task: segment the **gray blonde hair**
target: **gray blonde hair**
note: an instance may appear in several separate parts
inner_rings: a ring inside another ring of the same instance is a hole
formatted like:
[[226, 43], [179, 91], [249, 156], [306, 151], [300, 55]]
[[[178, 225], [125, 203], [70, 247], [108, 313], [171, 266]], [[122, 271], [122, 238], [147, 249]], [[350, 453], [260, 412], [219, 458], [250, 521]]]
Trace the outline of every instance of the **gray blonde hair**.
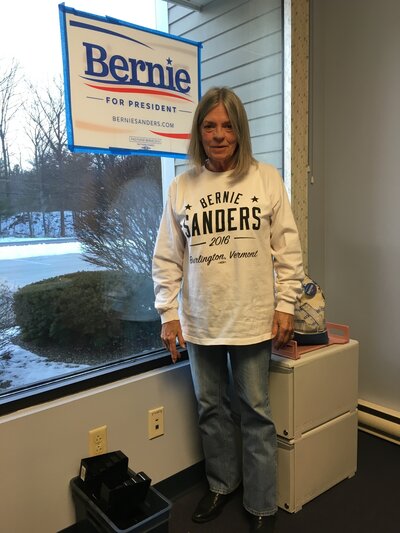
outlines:
[[252, 154], [250, 134], [247, 115], [243, 104], [237, 95], [230, 89], [226, 87], [215, 87], [208, 90], [201, 99], [196, 109], [192, 124], [191, 137], [188, 149], [188, 155], [196, 173], [199, 173], [207, 158], [201, 139], [201, 126], [206, 116], [213, 108], [222, 103], [225, 107], [234, 132], [238, 141], [238, 145], [233, 157], [235, 166], [231, 173], [231, 177], [241, 179], [249, 170], [251, 165], [256, 162]]

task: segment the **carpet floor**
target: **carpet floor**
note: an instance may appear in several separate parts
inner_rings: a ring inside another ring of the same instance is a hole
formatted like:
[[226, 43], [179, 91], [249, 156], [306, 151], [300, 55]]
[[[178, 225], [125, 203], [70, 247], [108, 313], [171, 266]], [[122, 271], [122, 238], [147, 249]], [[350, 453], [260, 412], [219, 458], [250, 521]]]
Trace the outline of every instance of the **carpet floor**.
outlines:
[[[358, 466], [356, 475], [352, 478], [344, 480], [305, 505], [296, 513], [292, 514], [279, 509], [275, 533], [398, 533], [400, 529], [400, 447], [394, 444], [359, 430], [358, 449]], [[246, 533], [248, 529], [247, 517], [241, 505], [242, 495], [239, 490], [226, 505], [221, 515], [214, 520], [202, 525], [193, 523], [190, 518], [195, 506], [206, 490], [206, 481], [203, 480], [176, 495], [169, 496], [173, 503], [169, 523], [169, 533]]]

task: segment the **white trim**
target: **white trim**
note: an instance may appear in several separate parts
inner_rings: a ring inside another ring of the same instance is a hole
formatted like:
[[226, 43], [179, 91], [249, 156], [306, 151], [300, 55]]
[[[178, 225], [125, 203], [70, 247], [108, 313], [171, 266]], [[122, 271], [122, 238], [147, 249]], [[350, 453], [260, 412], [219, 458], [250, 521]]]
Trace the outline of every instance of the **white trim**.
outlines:
[[[169, 186], [175, 174], [175, 166], [173, 158], [161, 157], [161, 165], [162, 185], [163, 199], [164, 203], [165, 203]], [[168, 5], [166, 1], [162, 0], [155, 0], [156, 25], [156, 29], [168, 33], [169, 29], [168, 14]]]
[[[358, 414], [359, 428], [364, 431], [394, 443], [399, 444], [400, 442], [400, 412], [388, 408], [363, 400], [359, 399], [358, 403], [359, 407]], [[374, 412], [367, 412], [362, 410], [362, 407], [364, 407]], [[388, 417], [392, 418], [389, 421]]]
[[171, 182], [175, 175], [175, 160], [172, 158], [161, 157], [161, 167], [162, 183], [163, 199], [165, 204], [167, 196], [169, 186]]
[[168, 6], [166, 1], [160, 0], [154, 0], [155, 4], [155, 19], [156, 29], [164, 32], [168, 32]]

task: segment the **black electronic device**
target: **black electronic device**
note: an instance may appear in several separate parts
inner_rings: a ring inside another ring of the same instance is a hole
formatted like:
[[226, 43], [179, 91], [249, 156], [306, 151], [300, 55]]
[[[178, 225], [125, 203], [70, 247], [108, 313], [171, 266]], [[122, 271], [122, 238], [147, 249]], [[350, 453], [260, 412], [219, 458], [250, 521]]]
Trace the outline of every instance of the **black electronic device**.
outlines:
[[151, 484], [151, 479], [143, 472], [136, 473], [128, 468], [128, 458], [120, 451], [112, 452], [82, 459], [80, 467], [80, 474], [78, 479], [81, 490], [111, 519], [116, 521], [129, 519], [141, 513], [140, 507], [144, 502]]
[[99, 496], [100, 488], [102, 483], [105, 482], [116, 485], [121, 480], [127, 476], [128, 468], [128, 457], [120, 450], [95, 456], [85, 458], [81, 460], [80, 471], [79, 477], [83, 481], [86, 492], [90, 492], [94, 494], [95, 498]]
[[135, 473], [132, 471], [128, 471], [127, 475], [116, 484], [105, 481], [101, 484], [99, 500], [99, 504], [106, 513], [111, 516], [127, 516], [133, 513], [144, 501], [151, 483], [151, 479], [143, 472]]

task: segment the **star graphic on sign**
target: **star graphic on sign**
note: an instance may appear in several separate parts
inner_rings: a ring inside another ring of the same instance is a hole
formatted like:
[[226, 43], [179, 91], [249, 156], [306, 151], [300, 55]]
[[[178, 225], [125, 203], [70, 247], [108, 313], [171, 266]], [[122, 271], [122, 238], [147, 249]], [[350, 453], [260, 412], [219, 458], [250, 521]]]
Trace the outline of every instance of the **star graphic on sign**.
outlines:
[[172, 60], [169, 56], [167, 59], [168, 66], [169, 65], [173, 64], [172, 63]]
[[192, 206], [188, 204], [185, 206], [186, 211], [187, 210], [190, 210]]
[[251, 199], [253, 203], [256, 202], [258, 202], [258, 198], [255, 196], [254, 195], [252, 199]]

